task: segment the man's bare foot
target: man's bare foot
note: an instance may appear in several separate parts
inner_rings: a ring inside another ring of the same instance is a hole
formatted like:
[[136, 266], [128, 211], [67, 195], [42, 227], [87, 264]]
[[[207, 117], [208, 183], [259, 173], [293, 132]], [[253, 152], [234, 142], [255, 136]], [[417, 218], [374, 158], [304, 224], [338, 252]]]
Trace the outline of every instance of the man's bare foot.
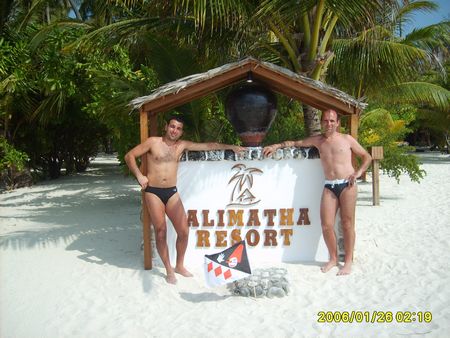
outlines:
[[336, 266], [337, 266], [337, 261], [332, 261], [334, 260], [328, 262], [328, 263], [321, 267], [321, 271], [324, 273], [328, 272], [330, 269]]
[[174, 286], [177, 282], [177, 280], [174, 273], [170, 273], [172, 274], [167, 274], [166, 278], [166, 282], [170, 284], [174, 284]]
[[349, 263], [345, 263], [343, 267], [341, 268], [337, 274], [338, 276], [345, 275], [349, 275], [351, 272], [351, 265], [353, 264]]
[[179, 268], [176, 267], [175, 270], [176, 273], [180, 274], [185, 277], [193, 277], [193, 274], [189, 272], [186, 268], [183, 267]]

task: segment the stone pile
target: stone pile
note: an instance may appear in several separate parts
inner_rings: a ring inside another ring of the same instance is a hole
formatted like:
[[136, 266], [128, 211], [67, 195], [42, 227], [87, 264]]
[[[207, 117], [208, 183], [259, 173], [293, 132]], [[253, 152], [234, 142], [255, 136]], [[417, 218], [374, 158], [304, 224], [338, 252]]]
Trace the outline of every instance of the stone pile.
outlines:
[[290, 288], [287, 276], [287, 270], [284, 268], [268, 268], [264, 269], [257, 269], [253, 271], [251, 276], [234, 282], [228, 285], [230, 290], [234, 295], [258, 298], [267, 297], [271, 298], [278, 297], [283, 297], [289, 294]]

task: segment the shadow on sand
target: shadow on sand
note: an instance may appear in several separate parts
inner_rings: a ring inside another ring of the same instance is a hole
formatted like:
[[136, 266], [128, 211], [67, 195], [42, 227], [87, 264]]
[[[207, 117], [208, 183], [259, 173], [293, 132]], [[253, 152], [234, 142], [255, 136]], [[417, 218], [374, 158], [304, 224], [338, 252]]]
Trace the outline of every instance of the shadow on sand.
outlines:
[[[95, 160], [86, 172], [69, 177], [63, 177], [57, 180], [43, 182], [30, 188], [24, 188], [0, 195], [2, 210], [0, 220], [5, 230], [0, 237], [0, 248], [19, 250], [35, 247], [43, 247], [62, 244], [66, 245], [66, 249], [80, 252], [79, 258], [93, 264], [110, 264], [118, 267], [139, 270], [143, 270], [142, 255], [139, 246], [141, 242], [140, 205], [140, 194], [136, 192], [136, 184], [131, 178], [123, 176], [117, 160], [112, 156], [101, 156]], [[20, 228], [25, 230], [14, 230], [20, 222]]]
[[426, 164], [437, 164], [441, 163], [444, 164], [448, 164], [450, 161], [450, 154], [444, 154], [440, 152], [436, 151], [428, 151], [426, 152], [420, 152], [414, 153], [419, 159], [420, 162]]
[[233, 297], [229, 295], [226, 295], [222, 296], [212, 292], [205, 292], [194, 294], [195, 293], [181, 292], [180, 293], [181, 298], [185, 300], [193, 303], [214, 302], [224, 300], [231, 297]]

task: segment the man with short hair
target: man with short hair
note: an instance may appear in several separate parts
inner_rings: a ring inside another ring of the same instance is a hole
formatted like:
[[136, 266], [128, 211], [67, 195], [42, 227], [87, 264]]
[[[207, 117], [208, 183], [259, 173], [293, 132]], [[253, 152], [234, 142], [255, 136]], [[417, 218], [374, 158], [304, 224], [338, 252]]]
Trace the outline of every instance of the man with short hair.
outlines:
[[[150, 137], [145, 141], [132, 149], [125, 155], [125, 160], [130, 170], [134, 174], [145, 193], [145, 200], [155, 232], [156, 246], [167, 273], [166, 281], [171, 284], [176, 284], [175, 272], [187, 277], [193, 276], [184, 266], [184, 258], [187, 247], [189, 232], [186, 213], [176, 187], [178, 165], [180, 157], [185, 150], [195, 151], [208, 150], [221, 150], [230, 149], [236, 152], [242, 152], [245, 148], [239, 146], [216, 143], [196, 143], [180, 139], [183, 133], [184, 122], [178, 115], [169, 119], [165, 127], [165, 134], [161, 137]], [[171, 267], [166, 238], [166, 223], [165, 214], [170, 219], [177, 234], [176, 247], [177, 255], [175, 268]], [[143, 175], [137, 166], [136, 159], [147, 152], [147, 165], [148, 171], [147, 176]]]
[[[268, 156], [280, 148], [287, 147], [309, 147], [313, 146], [318, 149], [325, 176], [325, 181], [320, 208], [320, 213], [323, 235], [329, 254], [329, 261], [321, 268], [322, 272], [327, 272], [333, 267], [338, 265], [337, 244], [334, 228], [336, 213], [339, 208], [343, 231], [345, 255], [344, 266], [339, 270], [338, 275], [345, 275], [350, 274], [353, 261], [353, 255], [355, 240], [355, 234], [354, 219], [357, 195], [356, 179], [366, 171], [371, 162], [371, 155], [350, 135], [339, 133], [340, 120], [339, 115], [332, 109], [324, 111], [321, 118], [322, 134], [309, 137], [303, 140], [293, 141], [285, 141], [279, 144], [268, 146], [263, 149], [263, 155]], [[359, 169], [355, 170], [352, 163], [352, 153], [363, 159]]]

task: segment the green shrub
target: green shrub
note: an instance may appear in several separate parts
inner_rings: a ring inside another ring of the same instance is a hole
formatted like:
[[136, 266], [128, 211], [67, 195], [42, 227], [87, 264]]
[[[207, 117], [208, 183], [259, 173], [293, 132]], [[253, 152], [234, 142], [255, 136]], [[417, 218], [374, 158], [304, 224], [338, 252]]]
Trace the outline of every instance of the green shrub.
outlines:
[[7, 141], [4, 137], [0, 136], [0, 186], [5, 188], [9, 190], [25, 185], [29, 185], [31, 182], [31, 176], [26, 169], [26, 165], [28, 160], [27, 154], [16, 149], [11, 145]]
[[385, 173], [399, 181], [401, 174], [407, 174], [412, 181], [419, 182], [426, 174], [425, 170], [420, 169], [420, 164], [418, 159], [412, 152], [415, 148], [403, 145], [404, 136], [410, 131], [407, 127], [409, 120], [408, 118], [394, 120], [390, 112], [384, 109], [378, 108], [365, 113], [361, 119], [359, 134], [359, 142], [367, 149], [373, 146], [382, 146], [384, 151], [384, 159], [380, 161], [380, 167]]

